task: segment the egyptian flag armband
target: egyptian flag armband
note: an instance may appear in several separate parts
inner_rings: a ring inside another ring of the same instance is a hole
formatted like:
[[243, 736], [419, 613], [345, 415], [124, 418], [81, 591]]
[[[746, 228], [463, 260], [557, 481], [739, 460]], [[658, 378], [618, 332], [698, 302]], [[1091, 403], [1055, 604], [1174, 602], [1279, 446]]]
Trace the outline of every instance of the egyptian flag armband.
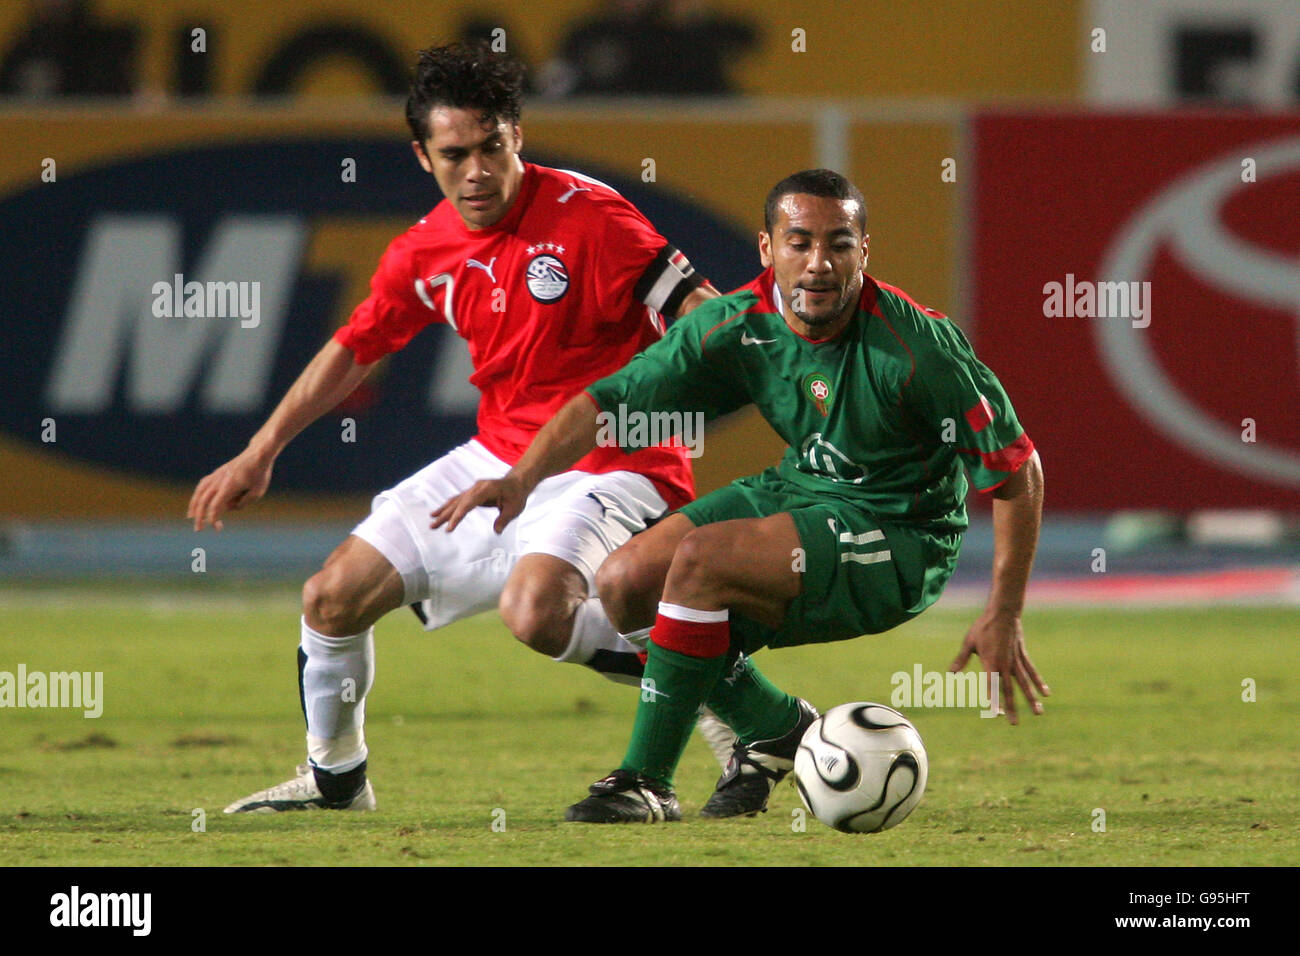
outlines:
[[662, 247], [634, 288], [634, 296], [650, 308], [663, 315], [676, 316], [683, 301], [692, 292], [704, 284], [704, 278], [697, 273], [685, 255], [670, 244]]

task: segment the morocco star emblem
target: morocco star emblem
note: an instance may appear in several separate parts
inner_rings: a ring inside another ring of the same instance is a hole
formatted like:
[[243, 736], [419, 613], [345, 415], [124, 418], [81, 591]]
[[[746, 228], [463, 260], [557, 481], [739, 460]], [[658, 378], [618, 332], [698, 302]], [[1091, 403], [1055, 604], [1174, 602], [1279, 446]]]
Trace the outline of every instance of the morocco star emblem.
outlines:
[[821, 415], [826, 416], [828, 412], [828, 406], [832, 397], [832, 391], [829, 379], [821, 373], [813, 373], [805, 377], [803, 384], [803, 389], [806, 395], [813, 401]]

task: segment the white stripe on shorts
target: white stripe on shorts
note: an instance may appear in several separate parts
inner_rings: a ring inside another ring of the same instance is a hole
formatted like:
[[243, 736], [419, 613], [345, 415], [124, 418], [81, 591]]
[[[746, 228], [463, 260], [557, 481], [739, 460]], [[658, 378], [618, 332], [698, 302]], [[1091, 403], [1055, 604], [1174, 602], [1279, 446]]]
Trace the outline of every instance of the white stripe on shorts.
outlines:
[[856, 536], [847, 532], [839, 534], [839, 540], [841, 543], [862, 544], [882, 540], [884, 539], [883, 532], [877, 529]]
[[887, 550], [864, 554], [862, 553], [842, 553], [840, 559], [841, 563], [850, 562], [850, 561], [864, 564], [869, 564], [878, 563], [891, 560], [891, 552]]

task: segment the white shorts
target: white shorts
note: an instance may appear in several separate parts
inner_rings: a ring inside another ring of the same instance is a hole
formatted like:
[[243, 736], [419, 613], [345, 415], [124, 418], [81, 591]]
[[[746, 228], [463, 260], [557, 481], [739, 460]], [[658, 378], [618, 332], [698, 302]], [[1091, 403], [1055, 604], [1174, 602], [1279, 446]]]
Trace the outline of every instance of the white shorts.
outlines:
[[595, 572], [605, 557], [669, 508], [649, 478], [627, 470], [597, 475], [572, 470], [542, 481], [530, 496], [523, 512], [498, 536], [492, 529], [499, 512], [491, 507], [475, 508], [452, 533], [429, 527], [431, 512], [478, 480], [502, 477], [511, 467], [472, 439], [373, 499], [372, 513], [351, 532], [380, 551], [401, 575], [405, 588], [404, 604], [421, 603], [427, 631], [497, 606], [506, 581], [522, 554], [549, 554], [569, 562], [584, 576], [590, 596], [595, 594]]

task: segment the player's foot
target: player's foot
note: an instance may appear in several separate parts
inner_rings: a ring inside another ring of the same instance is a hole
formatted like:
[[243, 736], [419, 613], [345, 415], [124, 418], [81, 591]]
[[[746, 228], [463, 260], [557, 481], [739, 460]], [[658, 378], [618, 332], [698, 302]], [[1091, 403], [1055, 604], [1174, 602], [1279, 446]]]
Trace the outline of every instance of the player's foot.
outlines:
[[565, 820], [571, 822], [600, 823], [617, 823], [677, 821], [681, 819], [680, 805], [672, 789], [651, 778], [619, 768], [589, 787], [590, 796], [566, 809]]
[[745, 815], [753, 816], [766, 811], [771, 790], [793, 769], [797, 749], [805, 731], [820, 715], [807, 701], [799, 699], [799, 721], [787, 734], [773, 740], [759, 741], [747, 746], [737, 741], [726, 769], [716, 784], [715, 791], [701, 810], [702, 817], [723, 818]]
[[372, 785], [367, 779], [354, 796], [343, 800], [331, 802], [325, 799], [316, 782], [313, 770], [308, 763], [297, 766], [297, 777], [275, 787], [254, 793], [231, 804], [224, 809], [226, 814], [248, 812], [265, 813], [319, 809], [369, 811], [376, 809], [376, 801]]

